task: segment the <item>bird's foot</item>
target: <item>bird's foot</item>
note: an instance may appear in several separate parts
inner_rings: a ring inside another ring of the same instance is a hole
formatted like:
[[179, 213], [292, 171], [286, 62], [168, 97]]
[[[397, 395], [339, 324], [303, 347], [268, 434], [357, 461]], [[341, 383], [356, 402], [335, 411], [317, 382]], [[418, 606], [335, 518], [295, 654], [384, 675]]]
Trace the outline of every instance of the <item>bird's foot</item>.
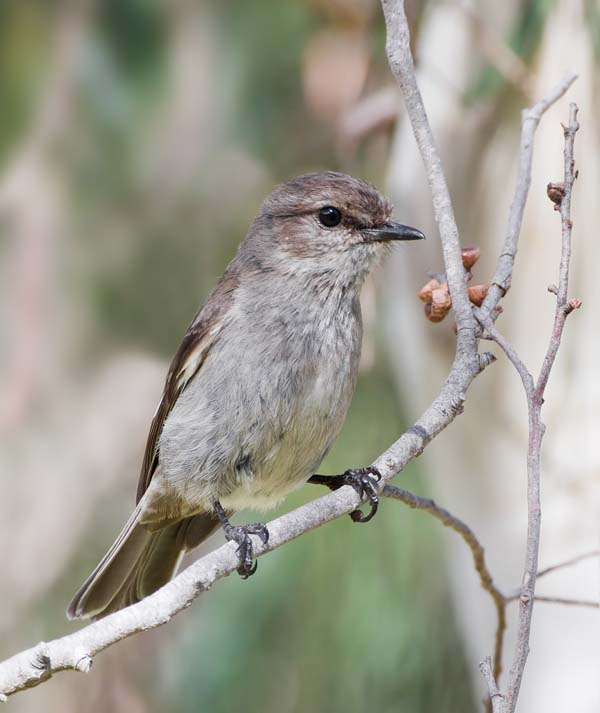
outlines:
[[268, 529], [264, 523], [257, 523], [247, 525], [235, 526], [230, 524], [223, 528], [225, 536], [228, 541], [235, 541], [238, 545], [237, 552], [239, 559], [239, 565], [237, 570], [241, 577], [245, 579], [254, 574], [257, 569], [257, 561], [254, 560], [254, 551], [252, 541], [250, 535], [257, 535], [264, 544], [267, 544], [269, 537]]
[[309, 482], [320, 484], [328, 486], [331, 490], [335, 490], [345, 485], [350, 485], [357, 491], [360, 497], [370, 503], [370, 510], [366, 515], [360, 510], [355, 510], [350, 513], [351, 519], [355, 522], [367, 523], [374, 517], [377, 512], [379, 504], [379, 497], [377, 485], [382, 477], [378, 469], [372, 465], [367, 467], [347, 470], [342, 475], [328, 476], [314, 475], [309, 480]]
[[218, 501], [215, 505], [215, 511], [220, 521], [227, 541], [233, 541], [238, 544], [237, 551], [239, 561], [238, 572], [244, 580], [256, 572], [257, 567], [257, 563], [254, 559], [254, 549], [250, 535], [257, 535], [263, 544], [267, 544], [269, 539], [269, 533], [265, 523], [259, 523], [235, 526], [231, 524], [227, 515]]

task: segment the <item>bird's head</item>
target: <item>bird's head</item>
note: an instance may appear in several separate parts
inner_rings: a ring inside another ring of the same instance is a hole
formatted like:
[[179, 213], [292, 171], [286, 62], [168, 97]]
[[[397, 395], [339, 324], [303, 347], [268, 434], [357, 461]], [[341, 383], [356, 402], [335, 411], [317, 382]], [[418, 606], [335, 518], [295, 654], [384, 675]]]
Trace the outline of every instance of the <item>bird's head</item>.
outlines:
[[263, 265], [273, 269], [308, 276], [311, 272], [336, 274], [351, 281], [362, 282], [363, 278], [394, 241], [424, 239], [424, 235], [418, 230], [392, 220], [392, 205], [372, 185], [344, 174], [333, 172], [303, 174], [280, 185], [265, 199], [260, 213], [246, 240], [246, 249], [255, 255]]

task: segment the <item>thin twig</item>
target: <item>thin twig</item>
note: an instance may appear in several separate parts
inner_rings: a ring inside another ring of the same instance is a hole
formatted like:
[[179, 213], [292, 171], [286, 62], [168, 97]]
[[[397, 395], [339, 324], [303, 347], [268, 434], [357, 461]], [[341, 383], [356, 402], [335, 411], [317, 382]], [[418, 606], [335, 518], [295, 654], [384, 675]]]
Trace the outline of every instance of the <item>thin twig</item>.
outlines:
[[550, 603], [571, 606], [594, 608], [600, 608], [600, 603], [599, 601], [550, 596], [540, 595], [535, 595], [535, 602]]
[[506, 236], [489, 291], [479, 311], [482, 320], [485, 321], [491, 317], [494, 309], [510, 287], [522, 224], [523, 216], [531, 182], [531, 174], [535, 133], [541, 118], [546, 111], [563, 96], [578, 76], [574, 73], [569, 73], [551, 92], [532, 107], [522, 112], [520, 144], [517, 179], [513, 198], [510, 208]]
[[[544, 113], [562, 97], [578, 76], [574, 73], [570, 73], [545, 97], [536, 103], [533, 107], [522, 112], [520, 143], [517, 178], [514, 195], [510, 207], [506, 235], [502, 249], [488, 293], [481, 307], [474, 311], [476, 318], [485, 330], [484, 336], [492, 339], [498, 343], [514, 366], [521, 378], [528, 402], [532, 399], [535, 388], [533, 377], [518, 355], [516, 351], [494, 326], [495, 310], [500, 300], [510, 288], [522, 225], [523, 217], [531, 183], [531, 175], [535, 132]], [[495, 667], [493, 676], [497, 679], [501, 670]], [[496, 632], [496, 643], [499, 635], [502, 639], [504, 634]]]
[[[588, 559], [600, 557], [600, 550], [592, 550], [592, 551], [578, 555], [569, 559], [538, 571], [537, 576], [537, 580], [549, 574], [562, 569], [573, 566]], [[505, 595], [507, 603], [514, 601], [519, 598], [521, 590], [520, 587]], [[569, 603], [574, 603], [576, 600], [569, 600]], [[539, 598], [536, 595], [536, 602]]]
[[577, 119], [577, 105], [570, 103], [569, 127], [565, 131], [564, 170], [564, 194], [561, 205], [562, 244], [556, 307], [553, 331], [532, 398], [528, 396], [529, 404], [528, 483], [528, 524], [525, 566], [519, 602], [519, 622], [516, 648], [509, 676], [506, 700], [507, 710], [511, 713], [515, 710], [523, 674], [529, 651], [530, 630], [533, 611], [540, 539], [541, 512], [540, 491], [540, 460], [541, 444], [545, 428], [540, 419], [545, 390], [560, 344], [568, 311], [567, 306], [568, 276], [570, 263], [572, 222], [570, 215], [572, 189], [575, 180], [574, 157], [574, 139], [579, 126]]
[[421, 497], [396, 486], [386, 485], [382, 495], [399, 500], [412, 508], [428, 512], [446, 526], [458, 533], [471, 550], [475, 569], [479, 576], [482, 588], [491, 595], [496, 611], [497, 621], [494, 660], [494, 674], [497, 679], [501, 671], [504, 634], [506, 627], [506, 608], [507, 598], [496, 586], [486, 563], [484, 549], [473, 531], [468, 525], [445, 509], [439, 506], [431, 499]]
[[507, 357], [513, 365], [518, 373], [521, 379], [528, 401], [533, 398], [535, 386], [533, 377], [516, 351], [504, 336], [502, 335], [494, 324], [491, 318], [480, 322], [485, 329], [485, 337], [490, 339], [497, 343], [502, 349]]
[[502, 711], [513, 713], [516, 706], [528, 653], [537, 575], [540, 538], [541, 512], [540, 489], [540, 465], [541, 445], [545, 429], [541, 419], [541, 410], [544, 400], [545, 389], [559, 348], [567, 315], [582, 304], [577, 300], [568, 302], [568, 279], [571, 251], [571, 239], [572, 223], [570, 212], [572, 190], [576, 175], [574, 167], [574, 139], [579, 126], [577, 122], [577, 108], [575, 104], [570, 104], [569, 126], [565, 128], [564, 173], [564, 192], [560, 206], [562, 237], [561, 257], [559, 271], [559, 283], [555, 292], [557, 300], [552, 334], [537, 381], [533, 383], [532, 377], [512, 346], [496, 330], [489, 317], [482, 319], [483, 307], [477, 316], [491, 338], [496, 341], [516, 368], [522, 380], [527, 400], [529, 428], [527, 459], [527, 488], [528, 518], [525, 567], [519, 597], [519, 620], [516, 644]]
[[[551, 603], [572, 606], [576, 606], [592, 608], [600, 608], [600, 601], [583, 599], [571, 598], [536, 594], [534, 598], [536, 602]], [[518, 600], [520, 596], [521, 590], [519, 588], [506, 597], [506, 603], [508, 604]]]
[[538, 581], [542, 577], [543, 577], [555, 571], [568, 567], [573, 566], [588, 559], [600, 557], [600, 550], [596, 549], [582, 554], [548, 567], [542, 570], [538, 571], [537, 576]]

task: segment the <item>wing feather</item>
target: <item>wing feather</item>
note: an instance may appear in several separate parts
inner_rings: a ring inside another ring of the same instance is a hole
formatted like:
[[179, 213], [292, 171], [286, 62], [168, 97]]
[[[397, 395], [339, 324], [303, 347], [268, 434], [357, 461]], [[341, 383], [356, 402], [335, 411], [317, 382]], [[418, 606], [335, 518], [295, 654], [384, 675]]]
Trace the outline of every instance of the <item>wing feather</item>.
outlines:
[[178, 398], [189, 382], [197, 374], [220, 333], [233, 300], [233, 294], [239, 283], [237, 271], [231, 267], [222, 278], [202, 309], [197, 314], [187, 331], [169, 369], [161, 399], [152, 420], [147, 441], [138, 485], [136, 502], [139, 502], [148, 487], [158, 464], [158, 443], [165, 421]]

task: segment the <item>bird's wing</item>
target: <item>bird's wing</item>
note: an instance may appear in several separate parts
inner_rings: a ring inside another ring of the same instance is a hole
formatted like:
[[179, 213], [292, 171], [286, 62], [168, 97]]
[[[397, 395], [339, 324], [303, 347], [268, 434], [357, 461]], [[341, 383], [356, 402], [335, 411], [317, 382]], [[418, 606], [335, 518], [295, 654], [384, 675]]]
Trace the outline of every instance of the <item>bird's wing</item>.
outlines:
[[193, 377], [197, 374], [224, 325], [225, 319], [233, 300], [233, 294], [238, 284], [237, 272], [230, 268], [222, 278], [202, 309], [198, 313], [188, 329], [168, 371], [164, 390], [151, 424], [138, 485], [136, 502], [139, 502], [149, 485], [158, 464], [158, 442], [165, 421], [179, 396]]

